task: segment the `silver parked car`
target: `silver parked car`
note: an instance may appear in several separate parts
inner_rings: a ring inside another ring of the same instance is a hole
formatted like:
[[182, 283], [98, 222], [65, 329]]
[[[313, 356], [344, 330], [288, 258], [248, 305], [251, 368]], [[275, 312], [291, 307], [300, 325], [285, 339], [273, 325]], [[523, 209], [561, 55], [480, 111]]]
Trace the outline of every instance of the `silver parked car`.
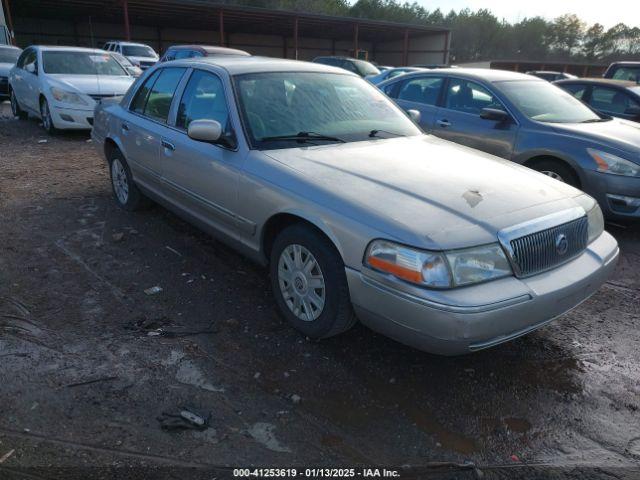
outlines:
[[493, 346], [530, 332], [572, 308], [593, 294], [612, 272], [618, 256], [617, 242], [604, 230], [602, 214], [595, 200], [572, 187], [514, 163], [424, 134], [405, 113], [368, 82], [344, 70], [319, 64], [251, 57], [177, 60], [157, 65], [143, 75], [120, 103], [102, 103], [96, 107], [93, 140], [109, 164], [115, 201], [126, 210], [138, 209], [151, 197], [261, 263], [268, 264], [275, 301], [284, 317], [297, 329], [311, 338], [325, 338], [349, 329], [357, 318], [373, 329], [418, 348], [442, 354], [460, 354]]

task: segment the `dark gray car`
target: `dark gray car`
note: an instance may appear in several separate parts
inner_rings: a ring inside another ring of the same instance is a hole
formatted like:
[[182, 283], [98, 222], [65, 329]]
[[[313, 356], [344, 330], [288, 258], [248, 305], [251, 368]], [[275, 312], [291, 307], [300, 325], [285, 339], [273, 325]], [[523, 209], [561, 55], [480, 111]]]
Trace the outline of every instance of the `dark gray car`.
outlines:
[[457, 69], [413, 73], [379, 84], [380, 88], [406, 110], [420, 111], [420, 124], [424, 130], [439, 137], [472, 147], [520, 163], [579, 188], [597, 198], [607, 218], [621, 219], [640, 218], [640, 125], [599, 114], [563, 90], [545, 81], [529, 75], [497, 70], [467, 69]]

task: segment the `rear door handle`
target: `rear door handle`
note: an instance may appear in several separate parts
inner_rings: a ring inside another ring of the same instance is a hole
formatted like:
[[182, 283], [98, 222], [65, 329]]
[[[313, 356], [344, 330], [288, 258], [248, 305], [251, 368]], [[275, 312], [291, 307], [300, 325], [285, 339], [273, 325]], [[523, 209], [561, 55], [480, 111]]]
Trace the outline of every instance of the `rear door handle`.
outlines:
[[161, 141], [161, 145], [166, 149], [172, 151], [176, 150], [175, 149], [175, 145], [172, 143], [166, 140], [162, 139]]
[[451, 124], [448, 120], [444, 119], [440, 120], [439, 120], [436, 122], [438, 126], [445, 128], [450, 126]]

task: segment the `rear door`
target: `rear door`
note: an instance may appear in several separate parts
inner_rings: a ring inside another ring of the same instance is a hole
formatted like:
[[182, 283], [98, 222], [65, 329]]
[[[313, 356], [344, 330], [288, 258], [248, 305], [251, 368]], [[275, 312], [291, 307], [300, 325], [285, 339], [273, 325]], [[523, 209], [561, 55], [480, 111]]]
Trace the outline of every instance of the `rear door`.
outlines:
[[186, 69], [184, 68], [171, 67], [156, 70], [137, 91], [129, 107], [129, 111], [124, 116], [118, 127], [125, 151], [124, 153], [137, 181], [152, 189], [158, 189], [161, 184], [162, 170], [162, 164], [159, 157], [163, 132], [167, 123], [174, 94]]
[[206, 119], [219, 121], [226, 136], [231, 134], [232, 130], [228, 96], [221, 78], [213, 72], [194, 69], [191, 74], [177, 103], [174, 126], [166, 130], [161, 151], [164, 181], [167, 185], [174, 201], [204, 222], [225, 233], [234, 234], [238, 225], [236, 218], [238, 194], [237, 190], [241, 165], [241, 156], [233, 144], [222, 145], [193, 140], [187, 134], [189, 124], [195, 120]]
[[518, 126], [513, 118], [503, 122], [484, 119], [479, 116], [483, 108], [491, 108], [507, 111], [503, 105], [488, 88], [476, 82], [456, 77], [449, 77], [445, 88], [444, 103], [436, 112], [433, 133], [439, 137], [509, 159], [512, 153]]
[[433, 132], [435, 116], [438, 109], [438, 103], [444, 81], [444, 77], [438, 76], [417, 76], [400, 82], [391, 92], [391, 97], [396, 99], [397, 104], [406, 111], [411, 109], [419, 111], [421, 115], [420, 120], [420, 126], [427, 132]]

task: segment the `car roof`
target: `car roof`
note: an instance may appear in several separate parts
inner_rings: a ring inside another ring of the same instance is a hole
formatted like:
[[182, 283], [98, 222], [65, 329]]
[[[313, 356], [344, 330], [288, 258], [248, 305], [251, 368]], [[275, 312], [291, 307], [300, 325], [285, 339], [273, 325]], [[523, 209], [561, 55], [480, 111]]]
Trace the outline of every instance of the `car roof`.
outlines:
[[0, 45], [0, 49], [9, 49], [22, 51], [22, 49], [16, 46], [10, 45]]
[[107, 53], [111, 53], [101, 49], [80, 47], [66, 46], [60, 46], [38, 45], [33, 46], [33, 48], [36, 48], [42, 51], [56, 51], [77, 52], [98, 53], [102, 54]]
[[618, 62], [614, 62], [610, 64], [610, 68], [612, 66], [640, 66], [640, 61], [620, 61]]
[[334, 67], [317, 63], [258, 56], [244, 56], [222, 55], [221, 56], [205, 57], [200, 57], [169, 62], [163, 65], [172, 64], [186, 64], [191, 65], [198, 64], [219, 66], [224, 69], [231, 75], [236, 75], [250, 73], [273, 72], [315, 72], [336, 73], [357, 76], [353, 73], [338, 67]]
[[539, 70], [534, 70], [526, 72], [528, 74], [532, 74], [536, 73], [543, 74], [563, 74], [563, 72], [557, 71]]
[[125, 41], [113, 40], [104, 43], [114, 43], [127, 46], [147, 46], [148, 48], [148, 45], [141, 43]]
[[574, 79], [567, 79], [559, 80], [553, 83], [561, 84], [582, 83], [597, 85], [596, 84], [604, 85], [608, 85], [626, 88], [633, 87], [637, 87], [638, 83], [632, 81], [624, 80], [601, 78], [576, 78]]
[[491, 83], [496, 82], [520, 80], [546, 82], [546, 81], [534, 76], [522, 73], [495, 69], [467, 68], [456, 68], [454, 69], [430, 69], [422, 71], [408, 73], [402, 76], [390, 80], [389, 82], [394, 81], [398, 78], [406, 79], [415, 76], [427, 75], [432, 76], [440, 76], [444, 75], [460, 77], [472, 80], [486, 81]]
[[173, 45], [167, 50], [199, 50], [204, 51], [210, 54], [235, 55], [250, 56], [250, 54], [243, 50], [217, 46], [203, 45], [197, 45]]

